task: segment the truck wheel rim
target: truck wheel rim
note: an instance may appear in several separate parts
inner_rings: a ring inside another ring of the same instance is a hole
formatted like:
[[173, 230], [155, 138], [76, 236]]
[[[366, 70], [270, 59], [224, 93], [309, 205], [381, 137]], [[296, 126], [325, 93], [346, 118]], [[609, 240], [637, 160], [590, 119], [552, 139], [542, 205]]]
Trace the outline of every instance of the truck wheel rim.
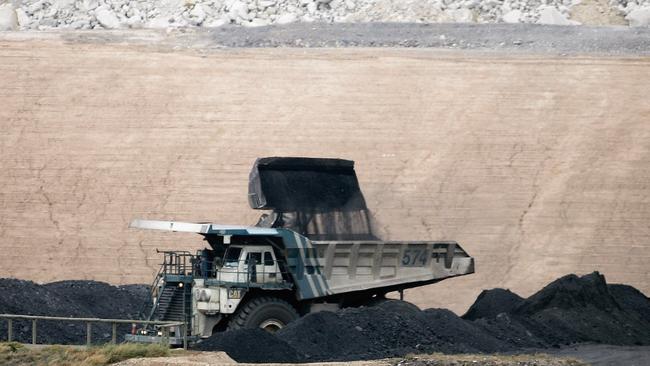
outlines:
[[284, 327], [284, 323], [281, 322], [275, 319], [269, 319], [267, 320], [266, 320], [260, 324], [260, 328], [261, 328], [268, 332], [273, 333]]

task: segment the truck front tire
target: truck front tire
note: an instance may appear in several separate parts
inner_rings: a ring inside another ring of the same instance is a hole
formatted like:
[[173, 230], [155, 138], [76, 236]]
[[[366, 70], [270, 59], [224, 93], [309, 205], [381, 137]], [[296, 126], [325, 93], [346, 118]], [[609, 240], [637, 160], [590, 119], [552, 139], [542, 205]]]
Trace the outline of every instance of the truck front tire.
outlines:
[[228, 323], [228, 330], [247, 328], [261, 328], [272, 333], [282, 328], [299, 317], [294, 307], [287, 302], [281, 299], [273, 297], [256, 297], [242, 305], [235, 313]]

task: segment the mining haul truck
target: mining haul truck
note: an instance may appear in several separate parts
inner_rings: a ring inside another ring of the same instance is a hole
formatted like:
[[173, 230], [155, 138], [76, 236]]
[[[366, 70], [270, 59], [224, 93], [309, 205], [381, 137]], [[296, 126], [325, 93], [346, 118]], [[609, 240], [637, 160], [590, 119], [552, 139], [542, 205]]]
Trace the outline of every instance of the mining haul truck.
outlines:
[[[194, 254], [187, 251], [163, 251], [164, 259], [152, 287], [152, 305], [145, 316], [146, 320], [177, 321], [187, 324], [184, 335], [181, 327], [174, 328], [166, 338], [171, 344], [181, 344], [184, 338], [194, 340], [211, 336], [215, 332], [243, 328], [260, 328], [274, 332], [301, 316], [313, 312], [382, 302], [387, 293], [434, 283], [447, 278], [474, 273], [474, 260], [454, 241], [381, 241], [371, 233], [368, 211], [358, 184], [352, 161], [337, 159], [291, 158], [261, 158], [255, 162], [249, 178], [249, 202], [252, 208], [272, 210], [252, 226], [243, 226], [147, 220], [134, 220], [130, 226], [135, 228], [197, 233], [203, 236], [209, 247]], [[160, 342], [161, 331], [153, 328], [142, 328], [126, 336], [127, 341]]]

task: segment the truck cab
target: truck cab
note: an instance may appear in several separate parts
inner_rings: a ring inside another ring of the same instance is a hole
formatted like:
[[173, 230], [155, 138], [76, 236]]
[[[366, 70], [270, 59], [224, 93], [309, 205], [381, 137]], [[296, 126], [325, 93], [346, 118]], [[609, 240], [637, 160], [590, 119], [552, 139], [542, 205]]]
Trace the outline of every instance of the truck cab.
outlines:
[[[204, 337], [211, 336], [213, 332], [236, 327], [237, 323], [231, 320], [236, 317], [235, 312], [241, 308], [241, 303], [245, 298], [249, 300], [254, 297], [250, 293], [262, 294], [270, 292], [289, 294], [293, 286], [287, 275], [282, 269], [287, 267], [277, 259], [273, 247], [269, 245], [250, 245], [232, 244], [227, 246], [222, 258], [216, 258], [212, 261], [205, 262], [207, 256], [196, 256], [199, 263], [195, 268], [211, 268], [207, 271], [200, 271], [201, 275], [194, 278], [192, 285], [192, 334]], [[279, 329], [299, 315], [294, 310], [284, 311], [293, 305], [282, 303], [284, 314], [283, 319], [266, 320], [266, 324], [259, 324], [263, 328], [272, 331]]]
[[221, 266], [216, 268], [216, 279], [224, 283], [266, 284], [274, 284], [283, 281], [279, 265], [273, 250], [272, 246], [256, 245], [247, 246], [235, 245], [230, 245], [226, 250]]

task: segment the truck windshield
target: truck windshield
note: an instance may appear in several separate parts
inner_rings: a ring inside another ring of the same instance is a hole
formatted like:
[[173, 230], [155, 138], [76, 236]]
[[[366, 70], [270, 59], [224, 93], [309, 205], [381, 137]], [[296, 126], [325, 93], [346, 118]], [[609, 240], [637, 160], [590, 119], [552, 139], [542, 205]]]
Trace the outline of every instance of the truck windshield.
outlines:
[[224, 261], [224, 265], [227, 266], [237, 266], [239, 261], [240, 254], [242, 250], [242, 248], [238, 247], [229, 247], [226, 252], [225, 254]]

